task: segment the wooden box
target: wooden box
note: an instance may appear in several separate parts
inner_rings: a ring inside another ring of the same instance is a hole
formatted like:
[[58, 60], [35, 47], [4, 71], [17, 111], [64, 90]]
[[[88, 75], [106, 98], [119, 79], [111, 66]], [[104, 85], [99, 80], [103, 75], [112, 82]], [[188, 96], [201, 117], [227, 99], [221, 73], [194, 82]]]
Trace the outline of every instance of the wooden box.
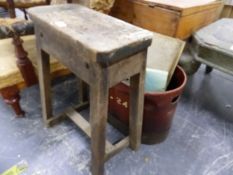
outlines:
[[233, 18], [233, 0], [225, 0], [225, 5], [223, 9], [221, 14], [221, 18]]
[[116, 0], [113, 8], [111, 12], [111, 15], [118, 18], [128, 22], [146, 29], [166, 35], [183, 39], [187, 39], [193, 32], [202, 27], [218, 19], [223, 6], [223, 2], [219, 0], [163, 0]]

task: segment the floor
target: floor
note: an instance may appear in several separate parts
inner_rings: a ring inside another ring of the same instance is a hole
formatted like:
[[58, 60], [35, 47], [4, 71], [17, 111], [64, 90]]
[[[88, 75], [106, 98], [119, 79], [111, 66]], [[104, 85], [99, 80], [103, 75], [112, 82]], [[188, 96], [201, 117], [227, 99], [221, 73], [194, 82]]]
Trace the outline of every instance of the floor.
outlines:
[[[209, 75], [204, 75], [203, 66], [196, 74], [190, 77], [177, 109], [171, 129], [168, 138], [162, 143], [154, 145], [142, 145], [138, 152], [134, 152], [129, 149], [125, 149], [105, 164], [106, 175], [210, 175], [232, 175], [233, 169], [233, 77], [227, 75], [215, 70]], [[21, 104], [23, 108], [27, 113], [25, 118], [17, 119], [10, 108], [4, 104], [0, 96], [0, 173], [1, 173], [21, 161], [27, 162], [28, 168], [23, 175], [89, 175], [90, 147], [90, 141], [72, 122], [68, 120], [51, 128], [44, 128], [42, 121], [41, 110], [38, 85], [24, 90], [20, 93], [22, 97]], [[72, 105], [77, 103], [77, 97], [76, 82], [74, 77], [70, 77], [64, 81], [61, 79], [54, 82], [53, 88], [55, 113], [60, 112], [68, 106]], [[121, 137], [121, 134], [108, 125], [108, 136], [113, 141]], [[86, 110], [83, 114], [87, 115]]]
[[[233, 169], [233, 95], [232, 91], [233, 87], [233, 77], [227, 75], [214, 70], [210, 75], [204, 75], [204, 70], [202, 67], [194, 76], [190, 77], [184, 93], [178, 106], [171, 130], [167, 140], [160, 144], [154, 145], [142, 145], [138, 152], [134, 152], [129, 149], [124, 150], [107, 162], [105, 167], [107, 175], [116, 175], [120, 174], [125, 175], [232, 175]], [[52, 128], [45, 128], [42, 123], [38, 86], [34, 86], [23, 91], [21, 103], [23, 108], [27, 113], [26, 118], [16, 119], [10, 108], [9, 109], [0, 98], [0, 102], [0, 173], [23, 160], [27, 162], [28, 168], [24, 175], [86, 175], [90, 174], [89, 170], [90, 150], [90, 141], [71, 121], [66, 121]], [[53, 84], [54, 100], [54, 107], [56, 112], [62, 111], [67, 106], [77, 103], [77, 99], [76, 82], [74, 77], [69, 77], [66, 81], [62, 80], [58, 80]], [[120, 136], [118, 132], [109, 126], [107, 135], [114, 139]]]

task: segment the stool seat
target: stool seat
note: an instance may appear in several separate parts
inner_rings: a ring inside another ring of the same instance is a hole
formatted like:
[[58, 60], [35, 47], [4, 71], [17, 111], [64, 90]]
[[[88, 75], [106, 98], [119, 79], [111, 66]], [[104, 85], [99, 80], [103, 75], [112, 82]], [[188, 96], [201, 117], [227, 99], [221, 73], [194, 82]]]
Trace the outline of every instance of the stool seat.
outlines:
[[227, 19], [221, 19], [214, 23], [209, 25], [198, 31], [193, 35], [193, 40], [191, 44], [191, 49], [193, 53], [197, 60], [198, 61], [207, 65], [211, 67], [216, 68], [226, 73], [232, 74], [233, 76], [233, 19], [229, 19], [225, 18]]
[[57, 5], [50, 7], [36, 7], [29, 9], [29, 13], [33, 21], [35, 21], [43, 26], [46, 31], [44, 38], [52, 33], [55, 38], [63, 39], [67, 46], [69, 45], [68, 43], [74, 47], [78, 47], [80, 51], [79, 53], [83, 58], [88, 59], [92, 62], [97, 62], [104, 65], [109, 65], [131, 55], [136, 52], [140, 52], [146, 48], [151, 44], [151, 39], [152, 35], [147, 31], [121, 21], [109, 16], [101, 14], [93, 10], [91, 10], [83, 6], [66, 4], [67, 5]]

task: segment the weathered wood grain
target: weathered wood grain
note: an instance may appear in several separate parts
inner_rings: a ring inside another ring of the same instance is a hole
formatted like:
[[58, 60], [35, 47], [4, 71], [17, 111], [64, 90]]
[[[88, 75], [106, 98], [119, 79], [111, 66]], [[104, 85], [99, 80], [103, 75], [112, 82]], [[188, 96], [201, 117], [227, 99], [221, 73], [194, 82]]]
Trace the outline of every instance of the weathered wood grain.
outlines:
[[150, 38], [153, 36], [149, 32], [124, 22], [102, 14], [95, 11], [79, 5], [73, 5], [67, 4], [65, 5], [58, 5], [43, 7], [36, 7], [29, 9], [29, 14], [32, 19], [46, 28], [46, 33], [52, 34], [54, 39], [62, 37], [58, 35], [62, 33], [65, 41], [70, 40], [73, 46], [78, 48], [84, 58], [89, 58], [94, 62], [98, 62], [107, 65], [111, 64], [135, 53], [135, 51], [142, 50], [146, 49], [151, 43]]
[[107, 119], [108, 113], [108, 89], [109, 89], [107, 80], [105, 83], [105, 78], [108, 76], [105, 71], [101, 71], [97, 70], [98, 76], [103, 78], [97, 78], [95, 84], [97, 85], [94, 85], [90, 86], [90, 112], [91, 134], [91, 138], [92, 162], [91, 169], [93, 175], [99, 175], [104, 174], [105, 150], [106, 128]]
[[144, 96], [144, 81], [146, 62], [146, 58], [142, 63], [143, 67], [139, 73], [135, 75], [130, 78], [130, 106], [129, 119], [130, 121], [129, 126], [130, 142], [130, 146], [133, 150], [137, 150], [139, 147], [141, 142], [142, 126], [143, 116]]
[[[43, 8], [41, 7], [30, 9], [30, 15], [35, 24], [38, 50], [41, 55], [38, 62], [40, 66], [39, 67], [41, 94], [44, 120], [47, 121], [52, 114], [51, 105], [51, 97], [49, 93], [49, 87], [50, 79], [48, 75], [49, 71], [48, 60], [49, 60], [48, 53], [54, 56], [90, 87], [90, 124], [72, 109], [65, 112], [88, 136], [91, 136], [91, 152], [92, 157], [91, 162], [91, 171], [93, 175], [104, 175], [104, 162], [123, 148], [129, 145], [129, 139], [132, 148], [137, 150], [141, 141], [142, 113], [143, 109], [144, 85], [144, 81], [147, 47], [151, 44], [152, 34], [149, 32], [126, 23], [78, 5], [65, 5], [63, 6], [53, 6]], [[131, 119], [130, 136], [117, 144], [113, 145], [106, 140], [106, 128], [108, 113], [108, 95], [110, 87], [123, 80], [132, 77], [130, 115]]]
[[[38, 64], [38, 72], [40, 88], [42, 109], [43, 119], [46, 126], [49, 126], [48, 120], [53, 116], [52, 104], [51, 99], [51, 85], [50, 72], [49, 55], [45, 52], [43, 50], [39, 50], [40, 54], [39, 53]], [[39, 46], [38, 44], [38, 48], [40, 48]]]

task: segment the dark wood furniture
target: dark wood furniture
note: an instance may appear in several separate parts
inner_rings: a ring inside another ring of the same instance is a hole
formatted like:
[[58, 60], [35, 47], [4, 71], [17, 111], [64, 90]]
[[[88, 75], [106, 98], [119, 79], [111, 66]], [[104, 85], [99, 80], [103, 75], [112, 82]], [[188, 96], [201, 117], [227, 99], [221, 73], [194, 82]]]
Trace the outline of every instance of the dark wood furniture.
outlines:
[[50, 4], [50, 0], [0, 0], [0, 7], [3, 7], [7, 9], [9, 13], [9, 15], [11, 18], [15, 18], [16, 16], [15, 8], [21, 9], [24, 13], [25, 19], [27, 19], [27, 14], [26, 9], [31, 7], [43, 5], [48, 5]]
[[111, 11], [111, 15], [118, 18], [128, 22], [146, 29], [166, 35], [182, 39], [186, 39], [191, 36], [193, 32], [209, 24], [218, 19], [223, 5], [223, 2], [220, 0], [165, 0], [116, 0], [115, 4]]
[[228, 74], [233, 75], [233, 19], [228, 18], [224, 18], [194, 33], [190, 47], [192, 53], [196, 60], [201, 63], [205, 64], [209, 66], [206, 72], [207, 73], [211, 72], [211, 68], [215, 68]]
[[[0, 0], [0, 7], [3, 7], [8, 10], [10, 19], [11, 18], [15, 18], [16, 16], [16, 8], [22, 10], [24, 14], [25, 19], [27, 20], [28, 18], [27, 13], [27, 9], [31, 7], [39, 6], [44, 5], [49, 5], [51, 4], [51, 0]], [[66, 3], [72, 3], [72, 0], [66, 0]]]
[[[50, 81], [49, 70], [49, 55], [54, 55], [78, 77], [87, 83], [90, 88], [90, 123], [85, 120], [74, 108], [69, 108], [64, 114], [77, 124], [88, 136], [91, 136], [91, 151], [92, 149], [91, 170], [93, 175], [104, 175], [104, 162], [128, 145], [135, 150], [139, 148], [141, 140], [142, 118], [144, 97], [144, 81], [146, 62], [147, 47], [151, 44], [152, 34], [149, 32], [106, 15], [94, 11], [79, 5], [59, 5], [43, 7], [36, 7], [29, 10], [29, 14], [35, 25], [38, 51], [42, 56], [38, 59], [39, 67], [39, 77], [43, 114], [43, 118], [46, 125], [50, 125], [60, 118], [53, 117], [51, 105]], [[108, 112], [108, 108], [109, 88], [115, 85], [126, 78], [130, 78], [131, 83], [130, 88], [131, 95], [130, 106], [130, 135], [114, 145], [106, 140], [106, 127]], [[80, 111], [80, 107], [76, 110]]]
[[[37, 57], [34, 32], [32, 22], [26, 21], [20, 21], [16, 19], [0, 19], [0, 46], [1, 50], [0, 55], [0, 92], [5, 102], [13, 107], [14, 111], [17, 116], [23, 116], [24, 112], [21, 108], [19, 103], [20, 99], [20, 89], [31, 86], [37, 83], [37, 79], [36, 70], [37, 70], [36, 57]], [[52, 68], [51, 72], [53, 77], [63, 76], [71, 73], [62, 65], [54, 58], [50, 63]], [[13, 39], [13, 45], [12, 42], [12, 37]]]
[[[19, 37], [23, 32], [25, 35], [32, 34], [33, 28], [24, 21], [19, 21], [15, 19], [0, 19], [0, 24], [1, 38], [0, 43], [2, 51], [1, 50], [0, 57], [1, 66], [0, 77], [1, 81], [0, 86], [0, 92], [5, 102], [13, 107], [15, 114], [19, 116], [24, 114], [24, 112], [21, 108], [19, 104], [20, 97], [19, 93], [19, 89], [25, 86], [29, 86], [36, 83], [37, 80], [34, 69], [32, 65], [27, 56], [28, 55], [22, 46], [23, 40]], [[11, 39], [5, 39], [9, 37]], [[13, 37], [13, 45], [12, 43], [12, 39]], [[15, 53], [14, 51], [15, 48]]]

